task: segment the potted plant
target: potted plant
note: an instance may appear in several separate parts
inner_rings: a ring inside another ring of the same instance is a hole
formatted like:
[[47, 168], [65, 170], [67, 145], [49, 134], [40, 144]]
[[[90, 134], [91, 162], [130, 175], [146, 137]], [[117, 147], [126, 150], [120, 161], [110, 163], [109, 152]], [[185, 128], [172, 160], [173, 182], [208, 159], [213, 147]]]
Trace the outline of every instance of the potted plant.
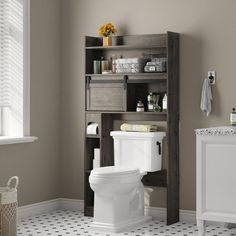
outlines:
[[99, 28], [99, 34], [103, 36], [103, 46], [111, 46], [112, 44], [112, 38], [111, 36], [115, 34], [117, 31], [117, 30], [113, 24], [112, 23], [108, 23], [104, 25]]

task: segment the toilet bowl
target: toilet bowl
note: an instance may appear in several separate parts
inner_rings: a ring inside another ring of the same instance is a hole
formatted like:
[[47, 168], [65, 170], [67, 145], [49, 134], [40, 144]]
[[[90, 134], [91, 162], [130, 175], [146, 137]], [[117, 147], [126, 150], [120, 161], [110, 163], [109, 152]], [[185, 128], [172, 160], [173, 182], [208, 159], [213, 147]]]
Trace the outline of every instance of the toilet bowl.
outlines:
[[146, 222], [146, 221], [150, 220], [150, 217], [144, 216], [144, 207], [143, 186], [141, 182], [141, 179], [144, 173], [140, 173], [139, 169], [130, 167], [118, 167], [112, 166], [110, 167], [105, 167], [99, 168], [92, 170], [89, 178], [89, 182], [92, 189], [95, 193], [94, 215], [94, 219], [91, 227], [94, 229], [100, 230], [108, 232], [120, 232], [132, 228], [134, 225]]
[[101, 231], [110, 232], [119, 232], [128, 230], [136, 225], [141, 224], [151, 219], [151, 216], [144, 216], [144, 189], [141, 180], [144, 175], [148, 172], [153, 172], [161, 169], [162, 145], [162, 140], [165, 135], [165, 132], [142, 133], [132, 132], [114, 131], [110, 133], [114, 140], [114, 158], [115, 166], [96, 168], [91, 171], [89, 178], [90, 187], [94, 192], [94, 216], [91, 228]]

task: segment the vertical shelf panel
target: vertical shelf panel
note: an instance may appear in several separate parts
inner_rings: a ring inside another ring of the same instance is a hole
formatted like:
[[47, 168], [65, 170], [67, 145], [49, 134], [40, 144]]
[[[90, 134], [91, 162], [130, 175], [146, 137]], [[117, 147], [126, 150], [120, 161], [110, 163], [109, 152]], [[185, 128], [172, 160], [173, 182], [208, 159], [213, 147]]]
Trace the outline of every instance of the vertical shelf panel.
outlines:
[[113, 119], [112, 114], [106, 113], [108, 114], [102, 114], [101, 118], [102, 122], [102, 126], [101, 135], [102, 135], [101, 142], [101, 166], [112, 166], [114, 165], [113, 148], [113, 140], [111, 136], [110, 135], [110, 131], [112, 131], [113, 127]]
[[90, 138], [86, 137], [85, 140], [85, 151], [84, 170], [84, 177], [85, 181], [84, 188], [84, 211], [86, 216], [93, 216], [94, 195], [94, 194], [89, 184], [89, 178], [90, 172], [87, 170], [91, 170], [93, 166], [94, 148], [100, 148], [100, 139], [98, 138]]
[[168, 158], [167, 183], [167, 224], [169, 225], [175, 223], [179, 221], [179, 38], [178, 34], [169, 32], [167, 33], [168, 67], [167, 91], [168, 101], [167, 128], [167, 141], [169, 157]]

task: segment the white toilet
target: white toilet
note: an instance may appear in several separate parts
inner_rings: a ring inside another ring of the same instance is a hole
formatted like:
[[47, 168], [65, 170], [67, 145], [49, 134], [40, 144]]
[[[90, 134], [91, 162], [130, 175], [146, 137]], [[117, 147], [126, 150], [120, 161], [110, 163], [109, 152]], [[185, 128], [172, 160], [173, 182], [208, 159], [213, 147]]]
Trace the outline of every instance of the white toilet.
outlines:
[[89, 177], [89, 182], [95, 196], [94, 205], [94, 218], [91, 227], [94, 229], [107, 232], [119, 232], [127, 230], [135, 226], [135, 225], [143, 223], [151, 219], [151, 217], [144, 215], [144, 192], [143, 185], [141, 181], [142, 177], [148, 172], [152, 172], [161, 170], [162, 156], [161, 154], [162, 142], [166, 132], [152, 132], [148, 133], [140, 132], [134, 132], [112, 131], [111, 134], [114, 140], [114, 154], [115, 166], [104, 167], [93, 169]]

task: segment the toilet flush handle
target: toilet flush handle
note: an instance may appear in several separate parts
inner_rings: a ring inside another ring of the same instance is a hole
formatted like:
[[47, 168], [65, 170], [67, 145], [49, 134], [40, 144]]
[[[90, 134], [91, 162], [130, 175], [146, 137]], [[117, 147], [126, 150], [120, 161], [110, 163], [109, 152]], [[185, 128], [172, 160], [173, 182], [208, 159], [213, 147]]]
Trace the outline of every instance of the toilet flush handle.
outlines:
[[160, 156], [161, 154], [161, 144], [158, 140], [156, 143], [156, 144], [158, 147], [158, 152]]

